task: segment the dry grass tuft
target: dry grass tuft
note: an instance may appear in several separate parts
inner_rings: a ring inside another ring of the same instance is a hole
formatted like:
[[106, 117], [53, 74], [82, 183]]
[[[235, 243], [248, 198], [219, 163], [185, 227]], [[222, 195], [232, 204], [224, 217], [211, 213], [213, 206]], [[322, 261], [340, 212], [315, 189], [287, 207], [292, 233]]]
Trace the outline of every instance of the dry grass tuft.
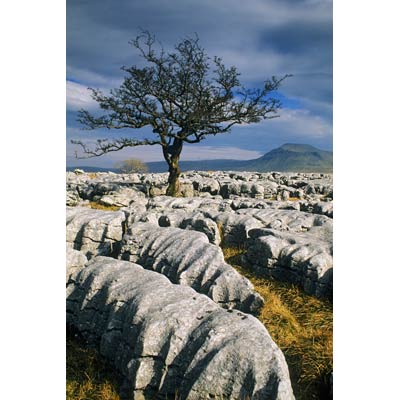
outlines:
[[303, 293], [301, 289], [293, 285], [258, 277], [250, 271], [242, 267], [240, 260], [245, 251], [243, 248], [224, 248], [223, 250], [226, 261], [232, 265], [244, 276], [252, 282], [257, 292], [261, 294], [266, 302], [258, 317], [268, 330], [274, 340], [284, 353], [289, 367], [293, 389], [297, 400], [311, 400], [328, 398], [329, 387], [328, 380], [329, 375], [333, 368], [333, 310], [330, 302], [312, 297]]
[[88, 178], [91, 179], [96, 179], [98, 177], [97, 173], [88, 173]]
[[66, 376], [67, 380], [66, 385], [66, 400], [120, 400], [117, 390], [121, 381], [119, 376], [113, 372], [95, 350], [85, 347], [83, 342], [69, 333], [67, 336], [67, 363]]
[[120, 208], [121, 207], [110, 205], [111, 206], [100, 204], [101, 203], [91, 201], [89, 204], [90, 208], [95, 209], [97, 209], [107, 211], [118, 211]]

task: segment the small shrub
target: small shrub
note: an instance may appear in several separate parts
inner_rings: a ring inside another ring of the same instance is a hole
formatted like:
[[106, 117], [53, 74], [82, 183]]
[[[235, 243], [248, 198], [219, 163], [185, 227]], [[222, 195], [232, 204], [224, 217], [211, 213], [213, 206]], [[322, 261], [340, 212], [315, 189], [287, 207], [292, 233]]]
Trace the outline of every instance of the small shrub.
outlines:
[[138, 159], [128, 159], [116, 164], [115, 167], [122, 173], [144, 173], [148, 172], [148, 167], [145, 163]]

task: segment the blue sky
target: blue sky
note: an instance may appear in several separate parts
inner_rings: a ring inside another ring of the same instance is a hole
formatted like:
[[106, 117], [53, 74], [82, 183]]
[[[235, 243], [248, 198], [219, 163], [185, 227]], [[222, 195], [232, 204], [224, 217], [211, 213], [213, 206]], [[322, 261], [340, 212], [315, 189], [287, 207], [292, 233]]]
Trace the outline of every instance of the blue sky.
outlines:
[[118, 0], [67, 0], [67, 164], [112, 167], [116, 162], [129, 157], [137, 157], [145, 161], [162, 161], [161, 149], [156, 146], [141, 146], [86, 160], [76, 159], [74, 154], [78, 147], [70, 143], [70, 139], [79, 139], [89, 143], [100, 137], [121, 137], [121, 131], [82, 131], [76, 120], [76, 111], [81, 108], [96, 110], [96, 104], [90, 97], [87, 87], [99, 88], [105, 91], [119, 86], [125, 74], [119, 69], [123, 65], [141, 65], [142, 61], [128, 42], [138, 34], [140, 27], [153, 32], [167, 50], [184, 37], [197, 33], [202, 45], [210, 56], [221, 56], [226, 66], [235, 65], [241, 74], [241, 82], [248, 86], [257, 86], [272, 75], [282, 76], [288, 74], [294, 75], [284, 82], [279, 94], [284, 104], [278, 119], [264, 121], [258, 124], [234, 127], [230, 133], [208, 138], [199, 144], [184, 147], [181, 160], [224, 158], [250, 159], [255, 158], [287, 142], [311, 144], [325, 150], [332, 150], [332, 0], [326, 0], [217, 0]]

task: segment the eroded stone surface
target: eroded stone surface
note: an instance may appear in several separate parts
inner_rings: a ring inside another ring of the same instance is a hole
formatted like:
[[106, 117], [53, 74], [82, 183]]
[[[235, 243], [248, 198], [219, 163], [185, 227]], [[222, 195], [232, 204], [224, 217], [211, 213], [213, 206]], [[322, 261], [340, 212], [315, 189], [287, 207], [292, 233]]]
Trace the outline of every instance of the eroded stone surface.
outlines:
[[87, 340], [98, 345], [101, 353], [125, 376], [124, 393], [120, 394], [122, 399], [143, 398], [176, 398], [177, 393], [183, 399], [225, 398], [230, 399], [276, 399], [287, 400], [294, 399], [289, 378], [288, 370], [283, 354], [272, 340], [264, 326], [255, 318], [239, 311], [222, 309], [207, 297], [199, 294], [189, 287], [173, 285], [163, 275], [146, 270], [135, 264], [106, 257], [95, 257], [83, 268], [73, 273], [67, 285], [67, 322], [80, 331]]
[[161, 273], [167, 276], [172, 282], [191, 287], [200, 293], [205, 294], [219, 304], [227, 308], [235, 308], [246, 312], [257, 313], [263, 304], [263, 299], [254, 289], [253, 285], [228, 264], [224, 260], [223, 253], [218, 246], [210, 244], [205, 234], [198, 232], [169, 227], [161, 228], [152, 224], [137, 224], [132, 225], [123, 239], [120, 258], [137, 263], [147, 268]]
[[[182, 174], [181, 179], [182, 196], [190, 197], [208, 195], [219, 195], [226, 199], [230, 199], [238, 196], [247, 198], [284, 201], [291, 198], [295, 198], [299, 200], [332, 200], [333, 196], [332, 174], [281, 173], [227, 172], [217, 171], [211, 172], [189, 171]], [[104, 195], [112, 195], [124, 197], [124, 205], [130, 198], [122, 195], [122, 188], [128, 188], [133, 191], [142, 192], [148, 196], [161, 196], [166, 194], [168, 174], [164, 173], [158, 174], [123, 174], [101, 173], [91, 174], [83, 173], [79, 174], [67, 173], [67, 184], [76, 186], [80, 195], [83, 199], [98, 200]], [[106, 201], [111, 200], [107, 197]]]
[[245, 210], [238, 210], [237, 213], [241, 215], [251, 216], [259, 221], [265, 227], [284, 231], [301, 232], [309, 230], [312, 226], [332, 225], [332, 220], [324, 215], [313, 214], [294, 210], [268, 209], [264, 209], [260, 210], [256, 209], [249, 209]]
[[247, 251], [243, 258], [247, 265], [258, 274], [273, 277], [279, 280], [295, 283], [303, 287], [306, 293], [322, 297], [332, 298], [333, 266], [331, 237], [332, 237], [331, 225], [312, 227], [308, 232], [298, 233], [277, 231], [272, 229], [255, 229], [249, 232], [250, 237], [246, 243]]
[[[332, 237], [333, 197], [332, 178], [331, 174], [227, 172], [191, 172], [182, 174], [182, 184], [190, 197], [174, 198], [162, 195], [148, 196], [162, 193], [166, 186], [167, 174], [96, 174], [95, 178], [90, 179], [88, 174], [67, 174], [68, 192], [68, 202], [72, 205], [80, 204], [79, 201], [97, 201], [103, 204], [125, 206], [121, 209], [125, 217], [124, 226], [125, 230], [137, 223], [149, 223], [163, 227], [171, 227], [204, 233], [212, 245], [242, 247], [251, 242], [249, 232], [255, 229], [268, 229], [279, 232], [289, 232], [304, 253], [317, 241], [331, 248]], [[273, 272], [279, 279], [299, 282], [309, 293], [316, 294], [330, 293], [330, 289], [318, 288], [320, 284], [309, 283], [309, 268], [296, 264], [296, 280], [288, 274]], [[85, 234], [85, 245], [89, 258], [93, 254], [110, 254], [110, 243], [96, 244], [95, 234], [87, 220], [89, 234]], [[258, 267], [263, 263], [255, 257], [248, 256], [247, 263], [253, 263], [255, 271], [262, 271]], [[70, 239], [71, 247], [81, 248], [74, 238]], [[330, 271], [325, 279], [329, 288], [332, 280]], [[297, 234], [310, 233], [302, 238]], [[79, 234], [75, 228], [74, 235]], [[332, 251], [328, 256], [332, 259]], [[282, 261], [275, 265], [281, 266]]]
[[67, 207], [66, 214], [66, 239], [68, 247], [84, 252], [86, 256], [90, 258], [95, 255], [109, 255], [118, 254], [118, 247], [122, 239], [123, 231], [123, 224], [125, 220], [125, 214], [120, 211], [105, 211], [93, 209], [85, 207]]
[[84, 267], [88, 260], [84, 253], [80, 251], [76, 250], [73, 249], [67, 246], [66, 249], [66, 279], [68, 283], [68, 281], [72, 274], [81, 269]]

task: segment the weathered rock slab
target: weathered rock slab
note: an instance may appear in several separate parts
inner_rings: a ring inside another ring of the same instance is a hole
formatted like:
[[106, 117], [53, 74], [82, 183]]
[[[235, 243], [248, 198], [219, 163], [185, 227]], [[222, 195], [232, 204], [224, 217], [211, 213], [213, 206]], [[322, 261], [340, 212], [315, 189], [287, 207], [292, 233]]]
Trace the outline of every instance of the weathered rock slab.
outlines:
[[119, 245], [123, 235], [123, 226], [125, 219], [125, 214], [121, 211], [105, 211], [93, 209], [85, 207], [67, 207], [66, 214], [66, 236], [67, 246], [74, 249], [83, 251], [88, 258], [97, 255], [110, 255], [117, 254]]
[[150, 224], [138, 224], [131, 225], [123, 239], [120, 258], [137, 263], [147, 268], [164, 274], [174, 283], [192, 287], [198, 292], [205, 294], [217, 303], [227, 308], [235, 308], [246, 312], [257, 313], [263, 304], [263, 299], [254, 289], [250, 281], [239, 274], [235, 269], [225, 262], [222, 251], [218, 246], [210, 244], [206, 235], [199, 232], [170, 227], [163, 228]]
[[249, 232], [250, 237], [246, 245], [247, 251], [243, 258], [245, 263], [258, 274], [266, 276], [271, 276], [279, 280], [298, 284], [304, 289], [306, 293], [320, 297], [332, 298], [333, 269], [332, 244], [327, 238], [331, 235], [330, 227], [314, 227], [308, 232], [301, 233], [285, 232], [269, 229], [255, 229]]
[[79, 330], [87, 340], [98, 345], [101, 352], [125, 378], [124, 391], [121, 395], [121, 399], [179, 398], [192, 400], [216, 398], [233, 399], [272, 399], [289, 400], [294, 399], [291, 387], [288, 370], [283, 354], [272, 340], [264, 326], [255, 318], [239, 311], [222, 309], [207, 297], [199, 294], [189, 287], [172, 285], [163, 275], [145, 269], [135, 264], [104, 257], [95, 257], [83, 268], [73, 273], [67, 287], [67, 322]]

